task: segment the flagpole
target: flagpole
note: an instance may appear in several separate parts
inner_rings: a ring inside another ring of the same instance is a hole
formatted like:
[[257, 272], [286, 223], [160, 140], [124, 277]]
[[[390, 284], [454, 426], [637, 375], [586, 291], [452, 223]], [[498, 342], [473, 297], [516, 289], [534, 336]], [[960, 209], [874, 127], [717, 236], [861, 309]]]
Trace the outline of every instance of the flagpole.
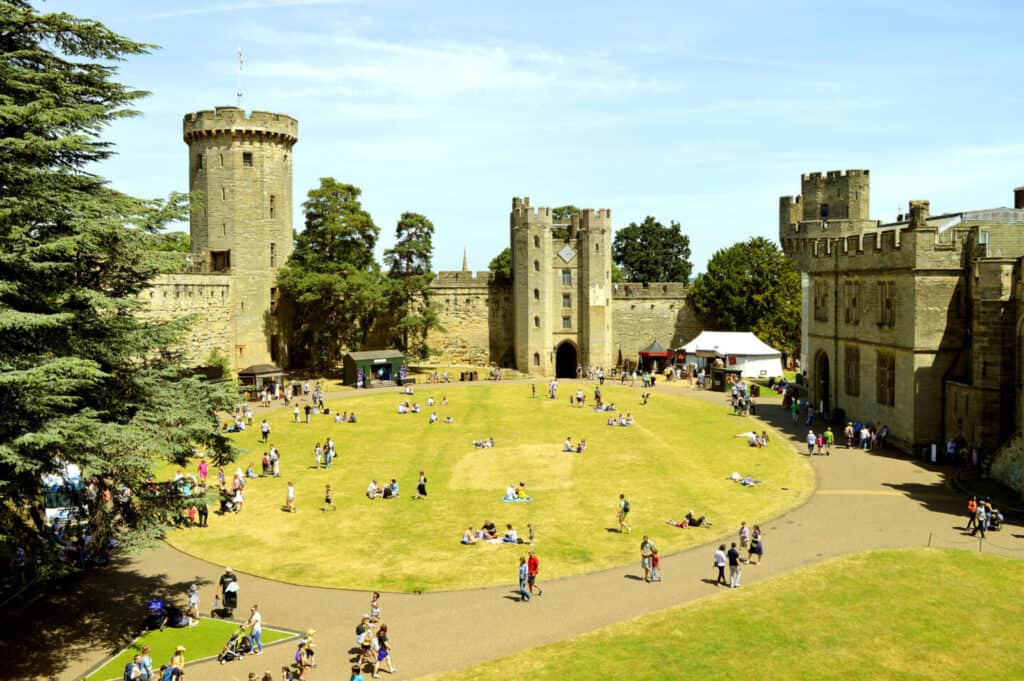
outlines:
[[241, 107], [242, 101], [242, 75], [243, 63], [244, 63], [242, 50], [239, 47], [238, 52], [238, 62], [237, 83], [236, 98], [237, 106]]

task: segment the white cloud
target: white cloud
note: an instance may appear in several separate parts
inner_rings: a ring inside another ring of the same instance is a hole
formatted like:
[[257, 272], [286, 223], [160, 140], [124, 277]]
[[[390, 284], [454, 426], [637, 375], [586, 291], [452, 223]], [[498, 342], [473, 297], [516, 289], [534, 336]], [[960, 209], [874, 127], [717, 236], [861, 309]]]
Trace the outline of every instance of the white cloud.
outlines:
[[200, 7], [183, 8], [151, 15], [151, 18], [158, 19], [178, 18], [189, 16], [223, 13], [228, 13], [246, 10], [255, 10], [309, 6], [349, 4], [354, 0], [239, 0], [234, 2], [219, 4], [213, 4]]

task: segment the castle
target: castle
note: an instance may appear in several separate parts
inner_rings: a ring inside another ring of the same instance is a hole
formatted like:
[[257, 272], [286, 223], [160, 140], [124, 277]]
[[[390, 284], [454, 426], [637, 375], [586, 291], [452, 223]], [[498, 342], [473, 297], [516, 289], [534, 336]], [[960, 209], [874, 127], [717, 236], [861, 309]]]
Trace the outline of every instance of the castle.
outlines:
[[[513, 265], [511, 280], [465, 270], [437, 273], [428, 294], [438, 306], [441, 329], [430, 332], [426, 343], [441, 353], [438, 361], [456, 364], [495, 364], [537, 375], [576, 376], [577, 365], [609, 368], [634, 359], [654, 339], [668, 347], [680, 346], [701, 331], [686, 301], [686, 283], [612, 283], [612, 211], [587, 209], [556, 224], [550, 208], [531, 207], [529, 198], [514, 198], [509, 231]], [[142, 295], [143, 314], [164, 319], [195, 315], [193, 329], [183, 346], [191, 361], [202, 365], [219, 353], [236, 371], [254, 364], [287, 363], [283, 319], [277, 308], [276, 276], [292, 252], [292, 149], [298, 140], [298, 121], [286, 115], [226, 106], [184, 115], [183, 138], [188, 147], [189, 189], [200, 197], [190, 214], [191, 262], [187, 272], [160, 275]]]
[[890, 440], [904, 450], [915, 451], [953, 439], [990, 453], [1021, 429], [1024, 418], [1021, 390], [1024, 373], [1024, 187], [1014, 190], [1014, 207], [931, 215], [928, 201], [910, 201], [909, 212], [888, 223], [869, 219], [870, 175], [866, 169], [803, 174], [800, 197], [780, 197], [779, 240], [802, 276], [802, 348], [811, 403], [839, 416], [890, 426]]

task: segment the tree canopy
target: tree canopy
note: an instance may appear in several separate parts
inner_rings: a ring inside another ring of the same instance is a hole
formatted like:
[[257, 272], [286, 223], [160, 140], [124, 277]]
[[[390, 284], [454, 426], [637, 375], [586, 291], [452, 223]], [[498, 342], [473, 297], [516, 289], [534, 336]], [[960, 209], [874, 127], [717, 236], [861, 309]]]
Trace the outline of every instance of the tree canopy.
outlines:
[[699, 276], [690, 289], [689, 300], [706, 328], [723, 331], [752, 331], [766, 342], [792, 356], [799, 352], [801, 313], [801, 295], [799, 274], [791, 262], [774, 242], [762, 237], [755, 237], [716, 252], [709, 261], [706, 273]]
[[489, 262], [489, 269], [496, 277], [512, 280], [512, 252], [510, 247], [506, 247], [496, 256]]
[[[579, 214], [580, 209], [572, 204], [552, 208], [552, 217], [554, 223], [565, 223], [569, 221], [572, 215]], [[568, 227], [555, 227], [552, 230], [553, 237], [557, 239], [564, 239], [568, 238]]]
[[613, 241], [613, 261], [621, 269], [626, 281], [649, 282], [688, 282], [692, 271], [689, 237], [682, 234], [680, 225], [673, 220], [667, 227], [649, 215], [641, 224], [632, 223], [616, 232]]
[[395, 234], [396, 244], [384, 252], [384, 261], [389, 270], [389, 282], [390, 296], [393, 302], [389, 309], [394, 322], [391, 326], [393, 340], [405, 353], [425, 358], [429, 350], [425, 339], [430, 329], [439, 327], [437, 309], [430, 299], [429, 288], [433, 275], [431, 264], [433, 248], [432, 241], [434, 227], [431, 221], [421, 214], [407, 212], [402, 214], [396, 226]]
[[387, 283], [373, 254], [379, 229], [359, 202], [360, 188], [328, 178], [321, 178], [319, 187], [311, 190], [305, 203], [305, 230], [298, 235], [294, 251], [278, 275], [278, 284], [292, 317], [289, 351], [292, 364], [329, 372], [339, 365], [342, 348], [359, 349], [376, 321], [386, 308], [389, 297]]
[[[114, 190], [90, 171], [114, 151], [99, 135], [110, 122], [134, 114], [131, 105], [145, 94], [115, 81], [117, 62], [151, 48], [116, 34], [99, 23], [65, 14], [42, 14], [22, 0], [8, 0], [0, 6], [0, 187], [0, 447], [0, 545], [25, 549], [44, 577], [64, 570], [69, 549], [76, 548], [80, 557], [99, 557], [112, 543], [129, 548], [161, 535], [170, 520], [186, 502], [178, 491], [147, 482], [159, 460], [183, 463], [195, 445], [210, 451], [214, 460], [230, 460], [231, 448], [217, 429], [216, 410], [231, 405], [235, 391], [205, 383], [183, 367], [183, 356], [173, 349], [190, 324], [189, 318], [170, 323], [147, 322], [139, 313], [139, 296], [156, 273], [151, 258], [159, 230], [185, 214], [184, 196], [164, 201], [137, 199]], [[58, 485], [59, 495], [48, 495], [62, 510], [62, 529], [55, 533], [48, 518], [43, 479]], [[78, 468], [81, 480], [70, 478]]]

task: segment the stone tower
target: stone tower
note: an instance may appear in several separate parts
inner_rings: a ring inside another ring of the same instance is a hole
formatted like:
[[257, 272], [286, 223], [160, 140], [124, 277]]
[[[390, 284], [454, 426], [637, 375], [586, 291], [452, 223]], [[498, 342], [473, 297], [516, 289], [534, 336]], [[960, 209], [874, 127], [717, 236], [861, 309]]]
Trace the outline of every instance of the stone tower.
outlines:
[[189, 149], [189, 189], [201, 197], [190, 216], [191, 252], [196, 267], [202, 271], [226, 274], [231, 282], [233, 346], [230, 359], [235, 370], [255, 364], [281, 362], [281, 344], [276, 326], [276, 273], [291, 255], [293, 243], [292, 210], [292, 147], [297, 141], [297, 121], [287, 115], [258, 111], [248, 113], [237, 107], [218, 107], [184, 115], [182, 136]]
[[565, 230], [565, 237], [555, 237], [552, 209], [531, 207], [529, 198], [514, 198], [510, 218], [513, 280], [512, 285], [515, 366], [521, 371], [540, 375], [575, 376], [577, 365], [609, 368], [612, 366], [611, 253], [612, 230], [610, 210], [586, 209], [571, 217], [567, 224], [557, 226]]

